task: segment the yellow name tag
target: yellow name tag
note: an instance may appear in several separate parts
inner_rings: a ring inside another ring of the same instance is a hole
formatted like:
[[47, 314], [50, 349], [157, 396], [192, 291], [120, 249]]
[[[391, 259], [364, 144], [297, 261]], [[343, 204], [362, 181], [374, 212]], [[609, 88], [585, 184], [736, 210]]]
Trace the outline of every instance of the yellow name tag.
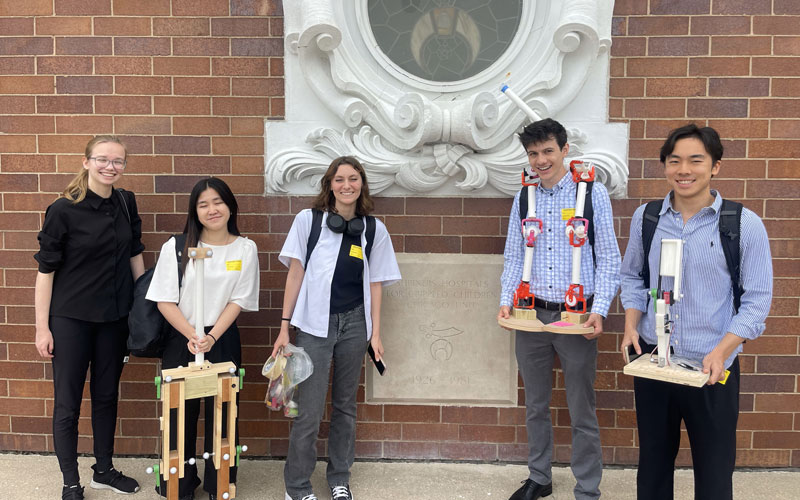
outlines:
[[229, 271], [241, 271], [242, 267], [242, 261], [240, 260], [234, 260], [230, 261], [226, 261], [226, 270]]
[[575, 216], [575, 209], [573, 208], [566, 208], [561, 210], [561, 216], [562, 220], [568, 220], [573, 217]]
[[356, 245], [351, 245], [349, 256], [357, 258], [363, 260], [363, 256], [362, 249], [360, 246]]
[[720, 384], [725, 385], [729, 377], [730, 373], [730, 371], [729, 370], [725, 370], [723, 378], [719, 381], [717, 382]]

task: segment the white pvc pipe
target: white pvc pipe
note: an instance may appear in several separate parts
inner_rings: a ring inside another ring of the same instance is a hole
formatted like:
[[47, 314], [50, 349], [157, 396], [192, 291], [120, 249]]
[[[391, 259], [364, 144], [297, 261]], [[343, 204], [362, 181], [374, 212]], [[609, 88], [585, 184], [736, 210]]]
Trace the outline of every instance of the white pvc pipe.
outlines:
[[522, 282], [530, 283], [531, 279], [532, 271], [532, 265], [534, 252], [534, 248], [526, 246], [525, 251], [524, 262]]
[[[196, 258], [194, 261], [196, 277], [195, 292], [195, 334], [200, 339], [205, 338], [204, 325], [204, 258]], [[195, 354], [195, 365], [202, 365], [204, 361], [204, 355], [201, 351]]]
[[575, 210], [575, 217], [583, 217], [584, 211], [585, 202], [587, 186], [586, 182], [579, 182], [577, 188], [577, 192]]
[[541, 117], [526, 103], [509, 88], [508, 85], [503, 85], [500, 90], [516, 105], [524, 112], [529, 119], [533, 122], [541, 120]]

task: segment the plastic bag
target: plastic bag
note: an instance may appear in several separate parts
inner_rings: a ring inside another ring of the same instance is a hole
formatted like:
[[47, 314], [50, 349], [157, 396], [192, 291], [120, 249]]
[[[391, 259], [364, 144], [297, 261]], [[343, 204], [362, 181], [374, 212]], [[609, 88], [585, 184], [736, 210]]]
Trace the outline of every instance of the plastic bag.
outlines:
[[[270, 357], [266, 362], [261, 373], [270, 380], [265, 401], [266, 405], [275, 412], [283, 409], [285, 416], [292, 418], [299, 414], [299, 407], [292, 399], [297, 385], [307, 379], [313, 372], [313, 365], [308, 355], [302, 348], [289, 344], [278, 353], [277, 357]], [[292, 354], [288, 357], [286, 353]]]

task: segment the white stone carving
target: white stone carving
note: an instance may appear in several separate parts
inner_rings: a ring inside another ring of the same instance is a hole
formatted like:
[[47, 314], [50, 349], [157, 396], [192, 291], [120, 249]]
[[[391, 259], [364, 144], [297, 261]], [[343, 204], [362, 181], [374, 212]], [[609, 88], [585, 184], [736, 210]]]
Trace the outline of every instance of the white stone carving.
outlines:
[[386, 195], [410, 194], [492, 196], [517, 192], [521, 170], [527, 159], [514, 134], [528, 121], [523, 112], [503, 96], [499, 88], [506, 83], [541, 116], [553, 117], [568, 126], [572, 154], [596, 162], [599, 180], [605, 184], [613, 197], [625, 196], [627, 180], [627, 124], [607, 123], [608, 67], [613, 0], [525, 0], [517, 34], [503, 55], [483, 72], [458, 82], [432, 82], [403, 71], [381, 52], [368, 23], [367, 0], [304, 0], [285, 3], [286, 55], [286, 122], [267, 121], [266, 191], [308, 194], [316, 192], [319, 178], [334, 157], [349, 153], [360, 159], [367, 169], [371, 192]]

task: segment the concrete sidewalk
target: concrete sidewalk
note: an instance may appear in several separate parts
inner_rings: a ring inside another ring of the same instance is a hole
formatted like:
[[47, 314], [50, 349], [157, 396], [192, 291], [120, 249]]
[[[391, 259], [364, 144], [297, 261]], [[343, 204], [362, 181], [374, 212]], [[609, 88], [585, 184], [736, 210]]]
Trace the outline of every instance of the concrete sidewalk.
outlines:
[[[353, 466], [351, 485], [357, 500], [406, 500], [489, 499], [506, 500], [527, 476], [527, 468], [522, 465], [508, 465], [420, 462], [358, 462]], [[0, 482], [3, 486], [2, 499], [59, 500], [61, 491], [61, 477], [55, 456], [0, 454]], [[800, 472], [766, 471], [741, 471], [734, 474], [735, 499], [796, 500], [800, 489]], [[283, 500], [282, 460], [242, 460], [237, 500]], [[105, 490], [93, 490], [89, 488], [92, 458], [80, 458], [80, 467], [86, 500], [159, 499], [154, 490], [154, 477], [144, 472], [156, 459], [126, 458], [115, 459], [115, 467], [140, 481], [143, 489], [133, 497], [124, 497]], [[617, 500], [635, 500], [635, 469], [606, 469], [601, 487], [603, 498]], [[555, 467], [553, 471], [554, 493], [548, 500], [570, 500], [574, 483], [569, 467]], [[676, 500], [693, 499], [693, 482], [691, 470], [676, 471]], [[325, 464], [320, 462], [312, 479], [316, 494], [323, 500], [331, 498], [325, 480]], [[197, 500], [206, 500], [207, 496], [199, 487], [195, 492]]]

